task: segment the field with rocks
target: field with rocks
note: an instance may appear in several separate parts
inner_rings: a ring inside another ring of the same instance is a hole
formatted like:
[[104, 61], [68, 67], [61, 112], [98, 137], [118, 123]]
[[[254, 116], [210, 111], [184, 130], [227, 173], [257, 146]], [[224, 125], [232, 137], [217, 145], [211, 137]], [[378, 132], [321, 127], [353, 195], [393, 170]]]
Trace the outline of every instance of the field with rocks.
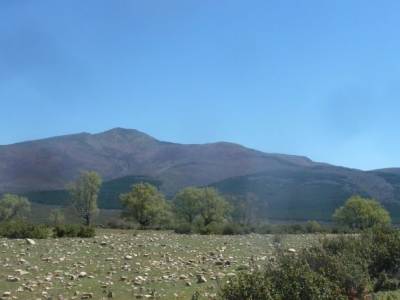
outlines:
[[201, 299], [212, 299], [216, 297], [218, 287], [239, 271], [254, 265], [261, 265], [268, 259], [274, 256], [276, 249], [280, 247], [288, 251], [293, 251], [310, 244], [319, 237], [315, 235], [291, 235], [281, 236], [263, 235], [219, 236], [179, 235], [169, 232], [159, 231], [99, 230], [95, 238], [87, 239], [73, 238], [38, 240], [0, 240], [0, 299], [179, 299], [191, 299], [193, 294], [198, 293]]

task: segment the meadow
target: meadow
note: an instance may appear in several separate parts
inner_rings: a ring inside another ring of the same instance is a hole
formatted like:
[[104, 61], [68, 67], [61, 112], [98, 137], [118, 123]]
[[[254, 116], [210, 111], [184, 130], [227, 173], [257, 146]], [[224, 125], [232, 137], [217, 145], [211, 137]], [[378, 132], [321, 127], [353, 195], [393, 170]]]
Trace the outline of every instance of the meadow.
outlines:
[[191, 299], [195, 293], [201, 299], [216, 299], [219, 285], [223, 284], [232, 276], [255, 265], [261, 265], [273, 257], [277, 248], [286, 251], [291, 248], [298, 250], [318, 240], [319, 235], [260, 235], [256, 234], [232, 236], [180, 235], [171, 232], [160, 231], [108, 230], [98, 230], [96, 237], [87, 239], [73, 238], [34, 240], [35, 244], [31, 245], [25, 240], [0, 239], [0, 295], [5, 299], [180, 299]]

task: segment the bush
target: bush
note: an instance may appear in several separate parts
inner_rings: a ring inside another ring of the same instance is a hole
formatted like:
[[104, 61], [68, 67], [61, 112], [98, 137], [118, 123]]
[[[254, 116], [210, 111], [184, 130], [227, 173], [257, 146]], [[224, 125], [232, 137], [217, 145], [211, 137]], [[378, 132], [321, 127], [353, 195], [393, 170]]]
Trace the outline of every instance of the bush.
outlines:
[[54, 233], [54, 237], [60, 238], [67, 237], [73, 237], [90, 238], [95, 236], [95, 231], [94, 227], [89, 227], [81, 225], [73, 224], [68, 224], [64, 225], [61, 225], [55, 226], [53, 231]]
[[137, 223], [131, 222], [127, 220], [121, 219], [111, 219], [106, 225], [106, 227], [113, 229], [138, 229], [139, 225]]
[[398, 271], [400, 267], [400, 234], [398, 230], [383, 228], [375, 228], [370, 231], [355, 235], [344, 235], [334, 238], [325, 238], [318, 244], [294, 254], [279, 254], [276, 260], [268, 262], [264, 270], [258, 270], [251, 274], [241, 274], [238, 278], [229, 281], [227, 285], [223, 286], [220, 294], [222, 299], [291, 299], [296, 300], [311, 299], [361, 299], [374, 292], [393, 290], [400, 288], [400, 279]]
[[251, 232], [251, 228], [248, 227], [237, 223], [225, 223], [222, 229], [222, 234], [225, 235], [236, 235], [247, 234]]
[[191, 234], [192, 232], [192, 226], [188, 223], [179, 223], [174, 229], [175, 233], [182, 234]]
[[0, 236], [13, 239], [31, 238], [34, 239], [44, 239], [49, 237], [50, 229], [45, 225], [39, 225], [31, 224], [25, 221], [9, 221], [11, 222], [4, 223], [0, 225]]
[[90, 238], [95, 236], [95, 228], [90, 226], [89, 227], [85, 226], [81, 226], [79, 231], [78, 233], [78, 237], [83, 238]]

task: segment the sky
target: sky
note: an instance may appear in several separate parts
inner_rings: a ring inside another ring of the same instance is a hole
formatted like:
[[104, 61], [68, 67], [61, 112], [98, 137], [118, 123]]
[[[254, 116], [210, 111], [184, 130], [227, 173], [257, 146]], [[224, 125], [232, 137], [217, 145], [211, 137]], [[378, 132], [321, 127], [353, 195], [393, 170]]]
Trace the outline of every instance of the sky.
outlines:
[[99, 132], [116, 127], [135, 128], [162, 140], [183, 143], [202, 143], [220, 141], [235, 142], [267, 152], [304, 155], [314, 160], [366, 170], [387, 167], [400, 167], [400, 58], [399, 19], [400, 1], [299, 0], [217, 0], [113, 0], [0, 0], [0, 145], [77, 132]]

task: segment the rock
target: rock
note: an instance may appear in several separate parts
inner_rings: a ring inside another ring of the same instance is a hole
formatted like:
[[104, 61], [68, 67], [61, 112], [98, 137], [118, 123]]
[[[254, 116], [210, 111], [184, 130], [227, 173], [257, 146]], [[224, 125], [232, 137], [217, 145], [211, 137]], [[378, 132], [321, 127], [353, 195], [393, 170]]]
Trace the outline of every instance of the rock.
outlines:
[[94, 294], [92, 293], [84, 293], [81, 295], [81, 299], [92, 299], [94, 296]]
[[7, 281], [10, 282], [16, 282], [20, 281], [20, 278], [9, 275], [7, 278]]
[[3, 297], [10, 297], [11, 296], [11, 292], [7, 291], [5, 292], [3, 292]]
[[188, 276], [184, 274], [181, 274], [179, 277], [179, 279], [185, 280], [188, 279]]
[[87, 276], [87, 273], [82, 271], [82, 273], [81, 271], [78, 275], [79, 278], [83, 278]]
[[14, 273], [16, 273], [21, 276], [29, 274], [29, 272], [24, 270], [18, 269], [14, 271], [16, 272]]
[[131, 260], [134, 258], [130, 255], [126, 255], [124, 258], [126, 259], [124, 260]]
[[32, 239], [27, 238], [26, 240], [27, 244], [32, 245], [36, 245], [36, 242]]
[[288, 252], [292, 253], [296, 253], [296, 250], [294, 248], [290, 248], [289, 247]]
[[197, 277], [197, 283], [206, 283], [207, 281], [207, 280], [204, 275], [200, 274], [196, 275]]

